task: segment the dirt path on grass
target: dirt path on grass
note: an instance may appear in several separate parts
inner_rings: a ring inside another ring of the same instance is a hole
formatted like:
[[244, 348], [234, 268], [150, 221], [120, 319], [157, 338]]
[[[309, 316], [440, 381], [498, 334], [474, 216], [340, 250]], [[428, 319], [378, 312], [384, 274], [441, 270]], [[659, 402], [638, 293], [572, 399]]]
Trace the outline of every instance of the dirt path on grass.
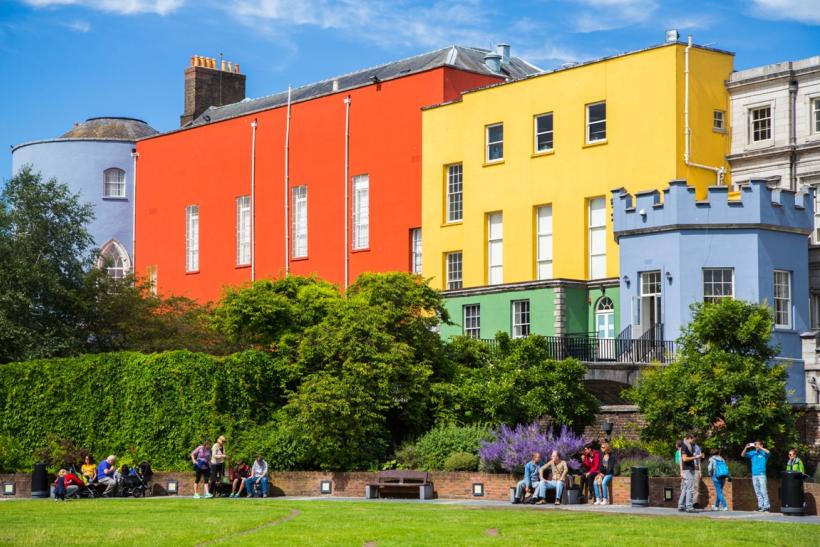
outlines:
[[230, 534], [209, 540], [196, 544], [197, 547], [218, 543], [239, 537], [255, 533], [261, 530], [287, 522], [300, 515], [300, 510], [293, 509], [287, 516], [265, 523], [259, 525], [252, 528]]

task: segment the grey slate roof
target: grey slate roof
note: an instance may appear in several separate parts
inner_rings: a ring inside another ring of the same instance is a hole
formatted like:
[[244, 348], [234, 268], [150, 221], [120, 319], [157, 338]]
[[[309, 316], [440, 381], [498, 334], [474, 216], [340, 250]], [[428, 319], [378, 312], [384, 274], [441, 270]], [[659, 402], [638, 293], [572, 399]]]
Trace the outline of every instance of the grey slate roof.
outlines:
[[[482, 74], [500, 76], [513, 81], [542, 71], [538, 68], [517, 57], [510, 57], [509, 62], [502, 65], [501, 73], [492, 72], [484, 62], [484, 57], [490, 50], [455, 45], [401, 60], [335, 77], [292, 89], [292, 102], [297, 102], [374, 83], [374, 78], [384, 81], [432, 69], [446, 66]], [[255, 99], [246, 99], [240, 102], [218, 107], [211, 107], [190, 124], [196, 126], [285, 105], [287, 101], [287, 90], [275, 94]], [[338, 81], [338, 91], [333, 90], [333, 81]]]
[[64, 139], [104, 139], [134, 141], [138, 139], [157, 134], [156, 130], [143, 121], [135, 118], [115, 117], [98, 117], [89, 119], [71, 129], [59, 138]]

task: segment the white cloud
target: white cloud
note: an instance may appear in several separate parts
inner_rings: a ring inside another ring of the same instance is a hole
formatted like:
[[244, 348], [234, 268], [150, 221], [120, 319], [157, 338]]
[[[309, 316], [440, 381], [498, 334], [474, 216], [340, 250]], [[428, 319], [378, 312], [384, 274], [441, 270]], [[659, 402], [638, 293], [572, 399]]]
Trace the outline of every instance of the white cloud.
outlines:
[[78, 6], [123, 15], [150, 13], [165, 15], [174, 11], [183, 5], [185, 0], [23, 0], [25, 4], [38, 8], [43, 8], [65, 6]]
[[574, 50], [549, 43], [546, 43], [540, 46], [524, 48], [519, 54], [520, 57], [536, 64], [557, 63], [561, 64], [565, 63], [578, 62], [590, 58], [590, 56], [584, 55]]
[[575, 17], [575, 30], [584, 33], [622, 28], [648, 21], [654, 13], [658, 6], [656, 0], [577, 0], [584, 9]]
[[753, 0], [753, 13], [760, 18], [780, 20], [792, 20], [811, 25], [820, 25], [820, 5], [817, 0]]
[[78, 19], [61, 23], [64, 27], [68, 28], [77, 32], [83, 33], [87, 33], [91, 31], [91, 26], [88, 21], [80, 20]]

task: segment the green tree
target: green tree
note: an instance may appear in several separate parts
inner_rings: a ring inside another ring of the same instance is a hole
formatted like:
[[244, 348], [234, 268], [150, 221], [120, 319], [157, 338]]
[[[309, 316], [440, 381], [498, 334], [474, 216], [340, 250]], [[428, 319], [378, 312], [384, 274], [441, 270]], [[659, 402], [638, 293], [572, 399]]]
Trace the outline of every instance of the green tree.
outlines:
[[773, 323], [769, 307], [736, 300], [725, 299], [716, 304], [698, 304], [693, 307], [693, 320], [684, 330], [680, 340], [678, 356], [673, 363], [646, 370], [637, 384], [626, 395], [639, 406], [648, 423], [641, 433], [645, 440], [658, 443], [670, 450], [675, 440], [690, 430], [699, 435], [705, 446], [737, 450], [745, 443], [758, 437], [771, 446], [781, 445], [793, 435], [794, 418], [786, 398], [786, 371], [782, 366], [770, 364], [770, 360], [778, 351], [769, 345]]

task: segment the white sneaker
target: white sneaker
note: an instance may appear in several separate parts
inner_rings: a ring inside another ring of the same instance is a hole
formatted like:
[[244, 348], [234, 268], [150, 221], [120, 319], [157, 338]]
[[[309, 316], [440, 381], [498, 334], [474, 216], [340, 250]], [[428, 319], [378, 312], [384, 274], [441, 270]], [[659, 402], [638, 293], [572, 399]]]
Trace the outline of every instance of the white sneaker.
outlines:
[[602, 501], [601, 499], [600, 505], [607, 505], [608, 503], [609, 502], [605, 499], [603, 499]]
[[597, 498], [596, 498], [594, 503], [592, 504], [594, 505], [598, 505], [600, 504], [600, 500]]

